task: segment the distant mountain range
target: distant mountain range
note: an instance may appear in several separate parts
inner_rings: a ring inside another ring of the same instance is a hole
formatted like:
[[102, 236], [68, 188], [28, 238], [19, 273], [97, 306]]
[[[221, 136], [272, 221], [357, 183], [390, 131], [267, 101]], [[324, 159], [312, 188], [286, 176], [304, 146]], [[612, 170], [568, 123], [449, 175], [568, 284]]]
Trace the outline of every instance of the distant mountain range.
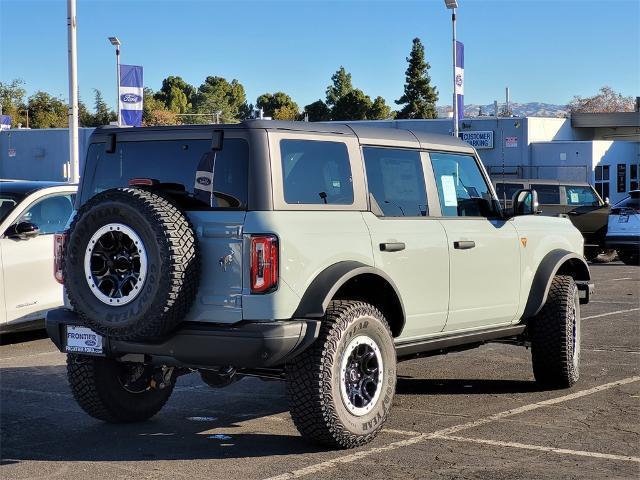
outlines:
[[[561, 105], [538, 102], [520, 103], [513, 102], [509, 105], [514, 116], [523, 117], [527, 116], [542, 117], [567, 117], [569, 112], [568, 105]], [[475, 104], [465, 105], [465, 117], [478, 117], [481, 108], [483, 116], [494, 115], [494, 104], [483, 105]], [[437, 110], [440, 116], [446, 117], [447, 113], [451, 111], [451, 106], [438, 106]], [[499, 111], [504, 105], [504, 103], [498, 103]]]

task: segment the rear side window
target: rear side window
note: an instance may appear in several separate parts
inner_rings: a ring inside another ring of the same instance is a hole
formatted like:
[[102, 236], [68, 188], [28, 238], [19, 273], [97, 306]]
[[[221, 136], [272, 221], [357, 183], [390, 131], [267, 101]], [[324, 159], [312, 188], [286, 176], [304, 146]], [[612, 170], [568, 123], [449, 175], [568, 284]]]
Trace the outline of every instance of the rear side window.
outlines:
[[373, 213], [380, 212], [387, 217], [410, 216], [424, 216], [428, 214], [426, 190], [420, 153], [416, 151], [396, 149], [367, 147], [363, 148], [369, 191], [378, 208], [372, 205]]
[[565, 186], [568, 205], [575, 206], [599, 206], [600, 202], [595, 193], [589, 186]]
[[537, 191], [538, 196], [538, 200], [540, 204], [560, 204], [560, 189], [559, 185], [532, 184], [531, 188]]
[[128, 186], [129, 179], [138, 178], [151, 178], [161, 183], [160, 187], [170, 192], [183, 208], [195, 210], [212, 209], [246, 209], [247, 202], [249, 149], [246, 140], [234, 138], [226, 138], [221, 151], [211, 151], [211, 140], [182, 140], [117, 142], [115, 153], [106, 153], [104, 143], [90, 144], [87, 156], [87, 177], [83, 181], [81, 202], [84, 202], [97, 193], [112, 188]]
[[500, 182], [496, 184], [496, 193], [499, 200], [504, 201], [511, 201], [515, 192], [519, 190], [524, 189], [524, 184], [520, 183], [504, 183]]
[[285, 203], [291, 204], [326, 204], [349, 205], [353, 204], [354, 198], [350, 164], [346, 144], [341, 142], [302, 140], [281, 140], [280, 145]]

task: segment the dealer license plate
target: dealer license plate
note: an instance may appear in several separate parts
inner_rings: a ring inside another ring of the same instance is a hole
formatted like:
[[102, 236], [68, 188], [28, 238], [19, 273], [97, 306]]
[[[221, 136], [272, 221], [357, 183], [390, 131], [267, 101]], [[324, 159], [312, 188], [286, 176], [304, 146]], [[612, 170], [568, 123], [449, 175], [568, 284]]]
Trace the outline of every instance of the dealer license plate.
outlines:
[[103, 354], [103, 337], [86, 327], [69, 325], [67, 328], [66, 351], [71, 352], [95, 354]]

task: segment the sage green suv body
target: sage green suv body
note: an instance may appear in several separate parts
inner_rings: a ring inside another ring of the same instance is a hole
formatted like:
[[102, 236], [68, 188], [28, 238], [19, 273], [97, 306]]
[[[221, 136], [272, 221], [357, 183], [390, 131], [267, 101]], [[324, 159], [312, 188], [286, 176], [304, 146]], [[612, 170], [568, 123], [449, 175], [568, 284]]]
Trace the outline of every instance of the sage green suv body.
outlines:
[[[78, 211], [68, 233], [58, 239], [59, 266], [69, 298], [67, 308], [51, 312], [46, 321], [49, 334], [59, 348], [69, 353], [69, 377], [77, 400], [89, 414], [107, 421], [139, 421], [156, 413], [166, 401], [177, 376], [197, 369], [208, 384], [221, 387], [247, 374], [287, 379], [293, 420], [304, 435], [325, 444], [347, 448], [368, 442], [378, 432], [388, 413], [395, 387], [396, 360], [478, 346], [492, 340], [532, 346], [535, 378], [548, 385], [567, 386], [577, 381], [579, 360], [579, 304], [588, 301], [592, 286], [583, 253], [583, 238], [568, 219], [535, 216], [536, 192], [523, 191], [516, 194], [515, 216], [505, 217], [476, 151], [466, 143], [452, 137], [354, 124], [320, 124], [255, 120], [236, 125], [97, 130], [92, 138], [76, 206]], [[124, 407], [137, 401], [148, 406], [138, 410]]]

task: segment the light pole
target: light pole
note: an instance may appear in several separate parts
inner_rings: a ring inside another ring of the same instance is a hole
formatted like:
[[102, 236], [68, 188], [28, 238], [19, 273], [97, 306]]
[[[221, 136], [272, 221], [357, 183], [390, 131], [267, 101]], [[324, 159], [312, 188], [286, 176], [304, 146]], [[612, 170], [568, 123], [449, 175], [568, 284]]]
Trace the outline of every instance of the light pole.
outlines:
[[116, 102], [117, 110], [117, 122], [118, 126], [121, 126], [120, 98], [120, 49], [121, 43], [117, 37], [108, 37], [111, 44], [116, 47], [116, 63], [117, 85], [117, 104]]
[[453, 94], [452, 98], [453, 112], [453, 137], [459, 137], [458, 118], [458, 110], [456, 94], [456, 9], [458, 8], [458, 4], [457, 0], [445, 0], [445, 4], [447, 8], [452, 10], [452, 50], [453, 62], [452, 66], [453, 74]]
[[[77, 74], [77, 46], [76, 31], [77, 27], [76, 6], [76, 0], [68, 0], [67, 6], [68, 47], [69, 100], [68, 117], [70, 158], [69, 181], [74, 182], [79, 182], [79, 150], [78, 127], [79, 108], [78, 101]], [[27, 128], [28, 126], [28, 108], [27, 110]]]

